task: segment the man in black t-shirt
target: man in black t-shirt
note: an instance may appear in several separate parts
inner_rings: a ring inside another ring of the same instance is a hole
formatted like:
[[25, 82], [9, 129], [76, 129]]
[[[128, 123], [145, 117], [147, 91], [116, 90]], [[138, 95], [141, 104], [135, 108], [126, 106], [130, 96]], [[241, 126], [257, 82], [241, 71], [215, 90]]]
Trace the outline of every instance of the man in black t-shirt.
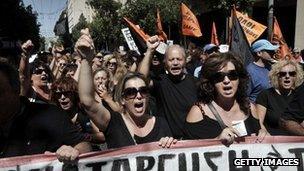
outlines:
[[295, 135], [299, 135], [303, 136], [304, 134], [304, 83], [302, 83], [302, 85], [298, 87], [295, 91], [293, 99], [292, 99], [287, 108], [284, 112], [281, 117], [281, 126], [285, 129], [291, 133]]
[[20, 85], [17, 71], [13, 69], [10, 65], [0, 62], [0, 143], [0, 158], [24, 155], [39, 154], [46, 152], [56, 152], [59, 160], [63, 161], [74, 160], [80, 154], [91, 150], [90, 146], [87, 142], [83, 142], [84, 138], [72, 124], [65, 113], [55, 106], [47, 104], [41, 104], [31, 103], [24, 97], [19, 97]]
[[[183, 128], [185, 121], [187, 115], [191, 107], [195, 102], [197, 98], [197, 87], [196, 83], [197, 81], [194, 77], [190, 75], [185, 73], [186, 60], [186, 56], [185, 51], [181, 46], [177, 45], [173, 45], [168, 47], [165, 53], [165, 60], [164, 58], [166, 73], [162, 74], [152, 80], [152, 95], [155, 95], [157, 103], [158, 115], [163, 115], [167, 120], [174, 137], [175, 138], [180, 138], [184, 137], [184, 133]], [[148, 48], [144, 58], [139, 66], [139, 72], [147, 76], [148, 76], [150, 70], [150, 66], [152, 57], [155, 50], [159, 44], [159, 40], [157, 36], [153, 36], [147, 40], [147, 46]]]

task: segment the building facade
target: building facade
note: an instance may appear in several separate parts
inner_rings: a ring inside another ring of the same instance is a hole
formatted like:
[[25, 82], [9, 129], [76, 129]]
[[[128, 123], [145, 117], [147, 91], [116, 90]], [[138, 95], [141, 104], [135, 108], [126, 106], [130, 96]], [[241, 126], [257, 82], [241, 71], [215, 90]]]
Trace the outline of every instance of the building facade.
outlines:
[[86, 19], [87, 22], [92, 22], [94, 15], [94, 11], [91, 7], [91, 6], [86, 3], [86, 0], [68, 0], [67, 3], [67, 15], [69, 32], [71, 33], [72, 32], [72, 28], [78, 23], [80, 15], [83, 14]]

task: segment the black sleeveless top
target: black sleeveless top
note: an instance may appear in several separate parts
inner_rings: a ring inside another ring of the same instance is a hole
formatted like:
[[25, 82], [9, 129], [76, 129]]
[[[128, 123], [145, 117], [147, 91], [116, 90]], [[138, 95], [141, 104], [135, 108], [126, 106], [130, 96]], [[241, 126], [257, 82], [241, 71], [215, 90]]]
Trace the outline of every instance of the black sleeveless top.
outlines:
[[[204, 118], [200, 121], [192, 123], [190, 123], [186, 121], [185, 123], [185, 127], [186, 135], [187, 133], [186, 139], [211, 139], [215, 138], [221, 134], [222, 130], [222, 129], [218, 121], [213, 119], [206, 115], [204, 115], [204, 112], [201, 107], [198, 108], [200, 108]], [[258, 120], [254, 118], [250, 113], [248, 117], [244, 122], [247, 132], [247, 136], [249, 136], [254, 133], [258, 133], [258, 132], [260, 128]]]
[[134, 140], [132, 137], [120, 113], [111, 111], [110, 110], [111, 118], [107, 128], [104, 133], [105, 135], [106, 142], [109, 149], [112, 148], [116, 148], [133, 145], [151, 142], [159, 141], [162, 137], [166, 137], [167, 136], [172, 137], [172, 134], [167, 122], [164, 118], [160, 117], [155, 117], [155, 123], [153, 128], [149, 134], [144, 137], [141, 137], [134, 135]]

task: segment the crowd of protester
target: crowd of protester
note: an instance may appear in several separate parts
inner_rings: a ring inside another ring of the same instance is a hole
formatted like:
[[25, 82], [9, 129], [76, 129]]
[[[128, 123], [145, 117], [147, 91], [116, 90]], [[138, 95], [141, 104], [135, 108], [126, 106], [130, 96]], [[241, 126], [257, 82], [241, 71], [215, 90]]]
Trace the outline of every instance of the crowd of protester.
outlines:
[[262, 142], [265, 136], [284, 135], [304, 135], [304, 89], [303, 80], [302, 57], [298, 48], [293, 48], [292, 59], [273, 60], [278, 47], [263, 39], [257, 41], [252, 44], [251, 48], [255, 60], [246, 67], [243, 63], [242, 58], [230, 52], [220, 52], [219, 47], [213, 44], [208, 44], [203, 47], [192, 47], [189, 51], [179, 45], [172, 45], [167, 48], [165, 54], [160, 54], [156, 50], [160, 42], [158, 36], [153, 36], [148, 39], [146, 51], [143, 56], [134, 51], [96, 52], [93, 41], [89, 33], [88, 29], [84, 29], [81, 36], [76, 43], [74, 53], [67, 53], [61, 45], [57, 44], [52, 47], [51, 54], [32, 56], [33, 45], [30, 40], [22, 44], [22, 52], [19, 65], [15, 67], [6, 56], [2, 55], [0, 65], [0, 158], [43, 153], [56, 152], [59, 161], [67, 161], [74, 160], [83, 153], [158, 141], [158, 145], [168, 149], [180, 140], [195, 139], [220, 139], [227, 147], [240, 137], [256, 135], [256, 143]]

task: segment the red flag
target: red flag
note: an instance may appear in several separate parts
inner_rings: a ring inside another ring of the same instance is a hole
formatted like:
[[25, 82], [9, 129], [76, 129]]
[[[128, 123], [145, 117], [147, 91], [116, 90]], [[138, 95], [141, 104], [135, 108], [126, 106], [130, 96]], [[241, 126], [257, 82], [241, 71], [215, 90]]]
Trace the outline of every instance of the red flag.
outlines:
[[162, 27], [161, 20], [160, 16], [159, 9], [157, 9], [157, 21], [156, 19], [157, 25], [157, 32], [160, 39], [165, 42], [167, 41], [167, 36], [165, 32], [164, 32]]
[[276, 18], [274, 16], [274, 22], [272, 36], [271, 41], [272, 43], [280, 45], [280, 46], [277, 53], [276, 57], [280, 59], [284, 59], [287, 56], [292, 57], [292, 56], [289, 50], [287, 43], [286, 43], [281, 31], [280, 27]]
[[217, 45], [218, 47], [219, 43], [217, 34], [216, 27], [215, 23], [213, 21], [212, 27], [211, 42], [213, 44]]
[[192, 12], [186, 5], [182, 3], [181, 6], [182, 24], [182, 33], [183, 35], [188, 36], [201, 37], [202, 35], [200, 27], [198, 21], [196, 17]]
[[141, 28], [134, 24], [125, 17], [122, 18], [128, 23], [130, 29], [136, 32], [136, 34], [140, 36], [140, 37], [145, 43], [149, 38], [150, 36], [145, 33]]

